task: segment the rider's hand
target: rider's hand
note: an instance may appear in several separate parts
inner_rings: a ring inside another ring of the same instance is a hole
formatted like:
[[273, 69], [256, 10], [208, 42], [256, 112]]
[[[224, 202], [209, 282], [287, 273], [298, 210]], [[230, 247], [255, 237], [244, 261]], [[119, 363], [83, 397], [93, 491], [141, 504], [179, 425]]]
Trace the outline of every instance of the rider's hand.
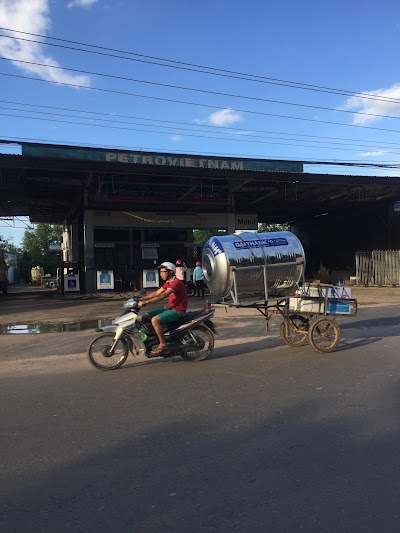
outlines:
[[138, 304], [139, 308], [140, 308], [146, 304], [146, 302], [142, 300], [139, 300]]

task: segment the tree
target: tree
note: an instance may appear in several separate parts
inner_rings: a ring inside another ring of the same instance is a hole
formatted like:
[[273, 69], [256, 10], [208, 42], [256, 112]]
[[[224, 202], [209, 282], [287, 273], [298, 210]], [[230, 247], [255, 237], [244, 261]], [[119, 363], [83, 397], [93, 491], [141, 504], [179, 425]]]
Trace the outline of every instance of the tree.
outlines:
[[49, 249], [51, 244], [60, 244], [62, 239], [62, 226], [49, 224], [40, 223], [33, 229], [26, 229], [22, 240], [21, 251], [22, 251], [20, 268], [24, 278], [30, 277], [29, 273], [32, 267], [40, 266], [44, 269], [45, 273], [55, 275], [60, 263], [60, 258], [58, 254], [50, 254]]
[[269, 232], [282, 231], [288, 231], [289, 229], [289, 224], [281, 224], [271, 223], [273, 224], [259, 223], [257, 233]]
[[[203, 247], [207, 240], [213, 236], [222, 236], [228, 233], [224, 230], [193, 230], [193, 241]], [[285, 231], [289, 230], [289, 224], [274, 224], [259, 223], [257, 233], [268, 232], [281, 231]]]
[[193, 241], [198, 244], [202, 246], [207, 242], [207, 240], [213, 236], [220, 235], [218, 236], [226, 235], [226, 231], [224, 230], [211, 230], [213, 231], [207, 230], [194, 230], [193, 233]]
[[16, 253], [17, 249], [17, 247], [13, 244], [12, 240], [6, 238], [0, 234], [0, 247], [4, 249], [5, 251], [9, 251], [11, 253]]
[[[18, 257], [19, 253], [21, 252], [19, 248], [14, 245], [10, 239], [7, 239], [0, 235], [0, 248], [4, 250], [7, 253], [14, 254]], [[16, 266], [15, 262], [8, 259], [5, 260], [7, 264], [15, 267]]]

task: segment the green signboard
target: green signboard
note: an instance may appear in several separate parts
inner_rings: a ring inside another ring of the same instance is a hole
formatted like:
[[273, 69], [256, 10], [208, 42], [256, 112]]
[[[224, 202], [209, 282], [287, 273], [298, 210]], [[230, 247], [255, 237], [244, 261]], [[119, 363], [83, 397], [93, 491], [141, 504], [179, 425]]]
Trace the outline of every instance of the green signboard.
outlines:
[[197, 168], [227, 170], [299, 172], [303, 172], [303, 165], [297, 162], [254, 159], [219, 158], [210, 156], [186, 155], [180, 155], [164, 153], [84, 148], [52, 145], [28, 144], [22, 144], [22, 155], [29, 157], [53, 158], [64, 159], [85, 160], [114, 163], [138, 164], [151, 165], [163, 167], [174, 167]]

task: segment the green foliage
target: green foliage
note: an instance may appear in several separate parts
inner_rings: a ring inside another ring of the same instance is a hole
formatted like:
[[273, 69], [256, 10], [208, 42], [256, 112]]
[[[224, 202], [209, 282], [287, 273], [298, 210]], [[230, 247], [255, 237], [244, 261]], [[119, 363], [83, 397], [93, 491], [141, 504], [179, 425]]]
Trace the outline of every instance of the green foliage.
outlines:
[[[227, 234], [226, 230], [193, 230], [193, 241], [202, 245], [203, 247], [207, 240], [213, 236], [222, 236]], [[280, 231], [284, 231], [289, 230], [289, 224], [273, 224], [259, 223], [257, 233], [268, 232]]]
[[279, 224], [271, 223], [273, 224], [259, 223], [257, 233], [271, 232], [282, 231], [287, 231], [290, 229], [288, 224]]
[[[0, 250], [2, 250], [7, 253], [14, 254], [18, 257], [19, 252], [20, 254], [20, 249], [18, 248], [13, 244], [11, 240], [4, 238], [1, 234], [0, 236]], [[16, 266], [15, 262], [6, 258], [5, 257], [5, 261], [8, 266]], [[18, 259], [17, 262], [18, 264]]]
[[21, 255], [19, 261], [19, 265], [21, 272], [21, 277], [26, 280], [30, 278], [30, 271], [32, 267], [40, 266], [44, 269], [45, 273], [55, 275], [60, 263], [60, 254], [50, 254], [49, 250], [50, 244], [59, 244], [62, 239], [62, 226], [58, 225], [46, 224], [40, 223], [33, 229], [26, 229], [22, 238]]
[[13, 253], [17, 253], [18, 249], [12, 242], [11, 240], [4, 237], [5, 236], [0, 235], [0, 248], [2, 249], [6, 252]]
[[219, 236], [226, 235], [226, 231], [224, 230], [194, 230], [193, 233], [193, 241], [200, 244], [201, 244], [203, 247], [207, 240], [213, 236]]

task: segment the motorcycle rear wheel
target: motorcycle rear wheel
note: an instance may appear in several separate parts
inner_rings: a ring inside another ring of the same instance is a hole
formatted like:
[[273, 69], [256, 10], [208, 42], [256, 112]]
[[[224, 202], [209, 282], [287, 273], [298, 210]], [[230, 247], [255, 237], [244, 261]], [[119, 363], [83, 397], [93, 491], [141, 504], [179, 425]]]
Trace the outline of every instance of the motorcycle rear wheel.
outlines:
[[[214, 349], [214, 336], [212, 332], [206, 327], [202, 325], [198, 325], [189, 332], [190, 341], [188, 345], [188, 349], [183, 348], [183, 350], [180, 355], [184, 359], [188, 361], [195, 362], [202, 361], [210, 356]], [[192, 334], [195, 338], [198, 346], [196, 349], [193, 339], [191, 337]]]
[[114, 333], [104, 333], [95, 338], [89, 346], [87, 350], [87, 355], [90, 362], [97, 368], [101, 370], [113, 370], [119, 368], [127, 359], [129, 353], [128, 342], [123, 338], [119, 339], [114, 349], [113, 354], [109, 354], [109, 349], [113, 343], [114, 339]]
[[187, 286], [186, 284], [187, 295], [190, 297], [191, 297], [195, 296], [196, 292], [196, 287], [194, 283], [192, 282], [188, 282]]

